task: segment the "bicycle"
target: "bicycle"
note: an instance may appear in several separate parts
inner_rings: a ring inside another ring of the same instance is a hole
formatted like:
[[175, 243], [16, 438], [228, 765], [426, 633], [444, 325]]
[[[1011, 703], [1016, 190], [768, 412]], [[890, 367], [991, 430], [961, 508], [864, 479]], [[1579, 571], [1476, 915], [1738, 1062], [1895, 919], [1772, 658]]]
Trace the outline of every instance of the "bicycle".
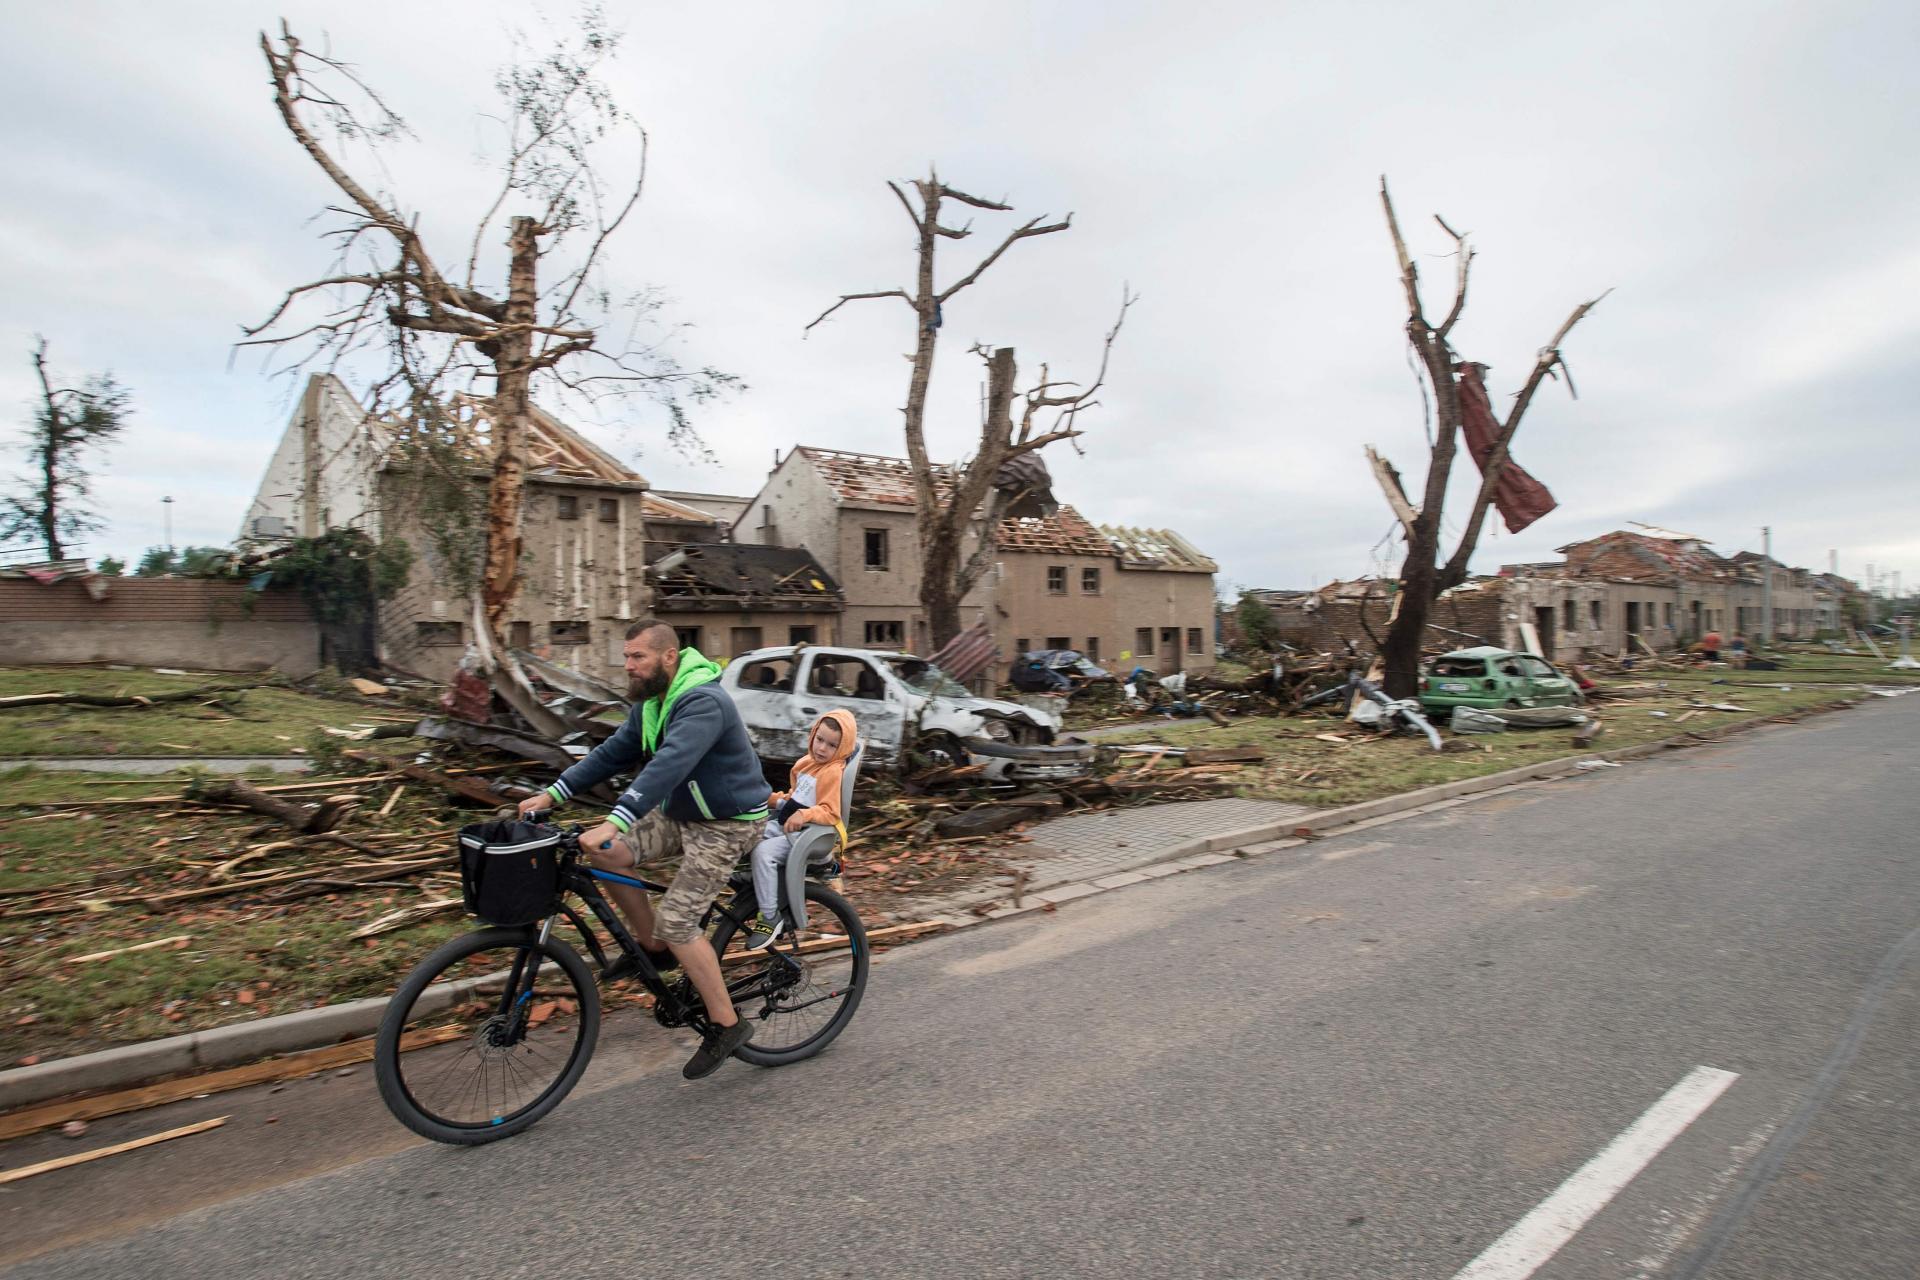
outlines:
[[[670, 983], [656, 968], [596, 884], [614, 881], [659, 894], [667, 887], [636, 876], [603, 871], [582, 860], [577, 827], [559, 836], [557, 892], [550, 914], [536, 924], [483, 928], [451, 940], [427, 956], [409, 973], [390, 1000], [376, 1038], [375, 1071], [381, 1097], [401, 1124], [443, 1144], [474, 1145], [518, 1134], [552, 1111], [578, 1082], [594, 1052], [602, 1015], [597, 975], [611, 963], [600, 937], [568, 898], [577, 898], [633, 964], [660, 1026], [710, 1030], [703, 1003], [685, 975]], [[703, 918], [739, 1016], [758, 1021], [753, 1038], [734, 1052], [744, 1062], [772, 1068], [816, 1055], [846, 1027], [864, 994], [870, 959], [865, 931], [851, 903], [819, 880], [839, 874], [837, 859], [807, 869], [802, 902], [785, 905], [792, 927], [761, 951], [728, 950], [758, 912], [748, 870], [735, 870], [732, 901], [716, 900]], [[563, 919], [584, 939], [595, 968], [554, 931]], [[444, 1048], [416, 1046], [446, 1040]]]

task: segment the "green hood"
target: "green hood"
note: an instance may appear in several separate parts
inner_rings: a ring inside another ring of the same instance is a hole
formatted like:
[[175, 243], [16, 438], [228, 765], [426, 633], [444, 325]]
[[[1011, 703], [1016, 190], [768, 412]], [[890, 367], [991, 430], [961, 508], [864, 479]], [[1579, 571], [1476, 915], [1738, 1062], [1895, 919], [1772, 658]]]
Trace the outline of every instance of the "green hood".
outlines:
[[660, 737], [675, 702], [686, 690], [717, 680], [721, 674], [721, 667], [692, 647], [680, 649], [678, 668], [668, 690], [663, 696], [647, 700], [642, 706], [642, 738], [644, 750], [650, 754], [657, 750]]

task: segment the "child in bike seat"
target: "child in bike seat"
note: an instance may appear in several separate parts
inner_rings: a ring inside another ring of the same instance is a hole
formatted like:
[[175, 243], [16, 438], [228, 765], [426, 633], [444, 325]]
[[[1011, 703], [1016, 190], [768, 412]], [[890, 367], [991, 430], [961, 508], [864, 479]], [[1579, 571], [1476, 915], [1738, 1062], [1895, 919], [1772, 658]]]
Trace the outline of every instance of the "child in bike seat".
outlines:
[[858, 746], [857, 726], [853, 713], [838, 708], [821, 716], [810, 732], [808, 753], [792, 767], [789, 792], [773, 794], [769, 802], [772, 812], [761, 841], [751, 853], [751, 866], [759, 913], [745, 940], [746, 950], [759, 950], [771, 944], [785, 928], [779, 907], [780, 871], [792, 849], [792, 836], [809, 824], [830, 824], [844, 831], [844, 815], [841, 811], [841, 785], [846, 763]]

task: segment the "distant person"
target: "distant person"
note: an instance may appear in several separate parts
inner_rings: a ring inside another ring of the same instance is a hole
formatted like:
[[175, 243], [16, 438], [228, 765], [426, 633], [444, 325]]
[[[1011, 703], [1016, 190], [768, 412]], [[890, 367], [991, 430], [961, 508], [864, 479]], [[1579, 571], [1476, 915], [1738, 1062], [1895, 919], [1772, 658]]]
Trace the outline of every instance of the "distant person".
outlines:
[[1730, 663], [1737, 669], [1744, 669], [1747, 661], [1747, 643], [1743, 635], [1736, 634], [1732, 639], [1730, 645]]
[[1717, 663], [1721, 661], [1722, 638], [1718, 630], [1710, 630], [1701, 638], [1700, 649], [1703, 656], [1708, 662]]

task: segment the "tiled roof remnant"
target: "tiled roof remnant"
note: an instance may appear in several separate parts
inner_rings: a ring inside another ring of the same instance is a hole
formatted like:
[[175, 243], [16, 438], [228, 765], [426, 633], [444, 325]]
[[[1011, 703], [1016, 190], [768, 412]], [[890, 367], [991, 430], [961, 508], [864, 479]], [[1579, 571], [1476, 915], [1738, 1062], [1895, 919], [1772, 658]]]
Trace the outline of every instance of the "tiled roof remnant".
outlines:
[[999, 549], [1011, 552], [1036, 552], [1078, 555], [1107, 556], [1113, 554], [1113, 548], [1097, 529], [1070, 506], [1061, 506], [1053, 516], [1012, 519], [1002, 521], [998, 535]]
[[1218, 565], [1174, 531], [1165, 529], [1144, 529], [1116, 526], [1102, 526], [1101, 531], [1116, 553], [1127, 566], [1210, 573], [1217, 572]]
[[1703, 542], [1689, 538], [1664, 537], [1620, 530], [1559, 549], [1568, 556], [1567, 576], [1601, 577], [1634, 581], [1662, 581], [1683, 577], [1691, 580], [1732, 578], [1737, 576], [1731, 563], [1709, 550]]
[[[834, 489], [840, 500], [912, 507], [916, 502], [915, 487], [910, 464], [907, 459], [832, 450], [809, 446], [798, 446], [797, 451], [810, 460]], [[944, 496], [951, 491], [953, 481], [949, 468], [935, 466], [936, 484]]]

